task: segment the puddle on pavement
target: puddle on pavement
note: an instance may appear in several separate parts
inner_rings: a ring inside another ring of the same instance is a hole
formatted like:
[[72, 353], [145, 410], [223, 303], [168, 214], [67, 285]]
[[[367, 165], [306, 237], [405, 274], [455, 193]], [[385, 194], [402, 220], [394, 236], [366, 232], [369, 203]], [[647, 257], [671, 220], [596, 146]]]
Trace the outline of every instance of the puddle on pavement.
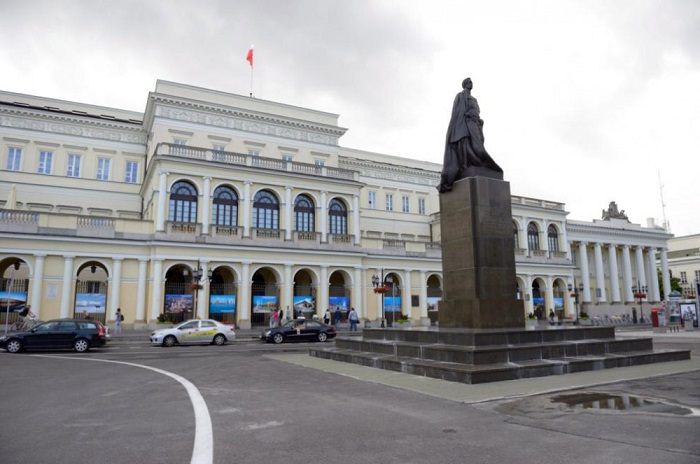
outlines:
[[618, 395], [603, 393], [595, 393], [590, 392], [584, 393], [561, 395], [552, 397], [552, 402], [562, 403], [576, 409], [591, 409], [615, 411], [649, 412], [682, 415], [697, 415], [697, 411], [689, 408], [637, 396], [624, 394]]

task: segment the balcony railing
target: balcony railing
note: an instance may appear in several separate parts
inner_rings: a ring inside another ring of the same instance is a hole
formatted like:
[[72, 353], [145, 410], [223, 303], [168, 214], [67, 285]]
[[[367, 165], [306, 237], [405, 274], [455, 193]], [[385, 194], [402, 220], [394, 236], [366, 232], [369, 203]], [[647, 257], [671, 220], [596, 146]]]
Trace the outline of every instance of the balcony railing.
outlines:
[[304, 231], [294, 231], [294, 240], [301, 242], [311, 242], [320, 243], [320, 233], [316, 232]]
[[253, 228], [253, 237], [259, 239], [270, 239], [279, 240], [282, 238], [284, 231], [277, 229]]
[[352, 244], [353, 239], [354, 235], [342, 234], [329, 234], [329, 241], [330, 243], [339, 244]]
[[174, 156], [205, 161], [212, 161], [227, 164], [298, 173], [354, 181], [359, 181], [359, 172], [340, 168], [321, 166], [313, 164], [296, 162], [239, 153], [221, 151], [208, 149], [201, 147], [195, 147], [165, 143], [158, 143], [155, 152], [155, 156]]

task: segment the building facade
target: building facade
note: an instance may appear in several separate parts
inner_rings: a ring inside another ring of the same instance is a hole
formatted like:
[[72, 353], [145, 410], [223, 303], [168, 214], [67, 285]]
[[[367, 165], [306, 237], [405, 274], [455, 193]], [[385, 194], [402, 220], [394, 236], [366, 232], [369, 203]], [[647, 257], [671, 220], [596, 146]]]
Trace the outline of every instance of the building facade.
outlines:
[[[364, 321], [409, 317], [413, 324], [428, 325], [438, 309], [442, 281], [438, 184], [442, 165], [343, 147], [339, 142], [346, 130], [338, 125], [339, 115], [170, 82], [158, 81], [142, 113], [0, 91], [0, 266], [3, 318], [28, 302], [40, 318], [69, 317], [87, 311], [110, 323], [118, 307], [124, 312], [126, 325], [142, 326], [189, 317], [211, 317], [246, 327], [267, 324], [271, 308], [282, 307], [288, 316], [322, 314], [327, 308], [356, 309]], [[517, 276], [514, 286], [526, 313], [557, 308], [561, 316], [572, 318], [582, 309], [593, 315], [628, 313], [643, 292], [643, 302], [660, 302], [657, 268], [667, 269], [667, 241], [672, 237], [659, 227], [634, 225], [610, 208], [604, 219], [587, 222], [568, 220], [564, 203], [512, 196]]]

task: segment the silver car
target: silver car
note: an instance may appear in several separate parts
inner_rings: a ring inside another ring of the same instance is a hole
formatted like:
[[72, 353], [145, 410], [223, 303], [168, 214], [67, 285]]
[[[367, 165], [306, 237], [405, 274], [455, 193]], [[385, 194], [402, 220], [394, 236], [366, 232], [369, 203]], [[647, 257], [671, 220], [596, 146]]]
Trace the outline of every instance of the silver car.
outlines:
[[175, 327], [157, 330], [151, 333], [150, 338], [151, 343], [169, 347], [179, 344], [206, 344], [223, 345], [228, 342], [235, 340], [234, 326], [224, 324], [215, 320], [207, 319], [194, 319], [183, 322]]

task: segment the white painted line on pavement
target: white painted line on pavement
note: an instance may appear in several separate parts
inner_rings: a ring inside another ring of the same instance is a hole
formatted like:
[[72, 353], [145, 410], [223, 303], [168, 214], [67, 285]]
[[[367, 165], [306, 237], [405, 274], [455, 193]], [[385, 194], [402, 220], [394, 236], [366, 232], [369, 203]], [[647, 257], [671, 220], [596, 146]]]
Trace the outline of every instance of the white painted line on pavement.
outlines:
[[191, 464], [211, 464], [213, 461], [213, 434], [211, 418], [205, 401], [196, 386], [184, 378], [176, 374], [161, 369], [139, 364], [120, 361], [62, 356], [42, 355], [31, 355], [35, 357], [57, 358], [73, 360], [104, 362], [119, 364], [146, 369], [165, 375], [175, 380], [185, 387], [193, 406], [195, 418], [195, 436]]

